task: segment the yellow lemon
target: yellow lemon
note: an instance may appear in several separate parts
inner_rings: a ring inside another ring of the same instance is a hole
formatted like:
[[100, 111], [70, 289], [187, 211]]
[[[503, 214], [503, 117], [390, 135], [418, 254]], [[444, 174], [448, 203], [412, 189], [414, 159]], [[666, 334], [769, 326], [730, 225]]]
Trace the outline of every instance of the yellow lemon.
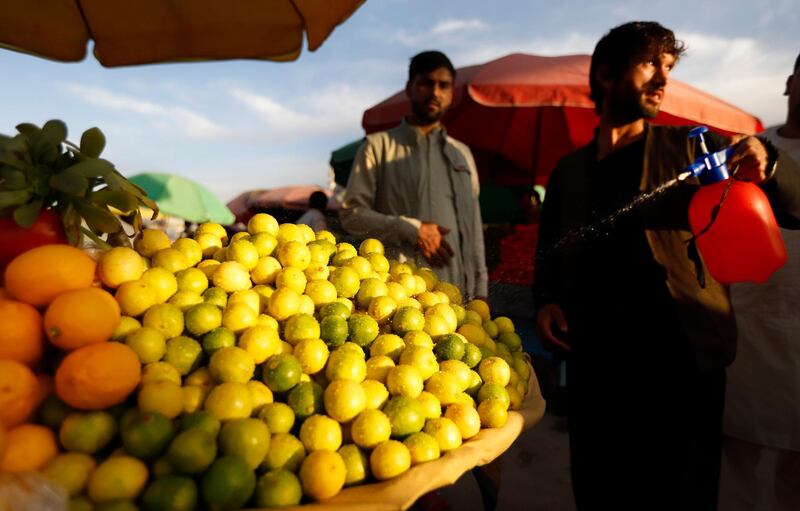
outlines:
[[150, 257], [160, 250], [171, 247], [171, 243], [165, 232], [153, 229], [143, 229], [134, 241], [134, 249], [141, 255], [145, 257]]
[[213, 285], [222, 289], [226, 292], [230, 293], [241, 290], [249, 289], [253, 286], [248, 270], [243, 266], [237, 262], [233, 261], [227, 261], [220, 264], [213, 276]]
[[257, 213], [251, 217], [247, 224], [247, 231], [252, 235], [264, 232], [274, 236], [278, 235], [279, 225], [276, 219], [271, 215], [264, 213]]
[[125, 247], [115, 247], [104, 253], [97, 264], [97, 273], [104, 285], [111, 288], [116, 288], [121, 284], [125, 282], [138, 280], [144, 271], [144, 262], [139, 254], [135, 250]]

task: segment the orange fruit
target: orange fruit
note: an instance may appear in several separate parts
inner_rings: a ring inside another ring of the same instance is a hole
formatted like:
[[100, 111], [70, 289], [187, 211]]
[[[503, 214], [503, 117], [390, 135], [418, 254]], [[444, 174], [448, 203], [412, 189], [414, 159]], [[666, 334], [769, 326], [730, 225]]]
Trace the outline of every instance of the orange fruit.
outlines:
[[55, 298], [48, 307], [44, 316], [45, 331], [53, 344], [65, 350], [72, 350], [85, 345], [107, 341], [112, 335], [119, 324], [121, 317], [119, 304], [111, 294], [101, 289], [93, 288], [86, 288], [66, 292]]
[[26, 366], [17, 361], [9, 360], [0, 360], [0, 422], [7, 427], [11, 427], [21, 423], [32, 413], [37, 403], [38, 393], [38, 381], [33, 372]]
[[135, 390], [141, 379], [141, 364], [134, 350], [122, 343], [109, 342], [86, 345], [75, 350], [65, 357], [56, 371], [55, 382], [56, 392], [59, 398], [74, 408], [89, 410], [96, 410], [106, 408], [121, 403]]
[[19, 301], [0, 299], [0, 325], [4, 325], [0, 329], [0, 359], [9, 359], [17, 361], [29, 366], [35, 364], [41, 357], [44, 347], [44, 340], [41, 315], [34, 307]]
[[70, 290], [91, 287], [95, 274], [96, 262], [88, 255], [74, 246], [57, 244], [40, 246], [23, 253], [10, 262], [5, 271], [5, 285], [8, 292], [16, 299], [37, 307], [49, 304], [57, 295]]
[[54, 458], [59, 454], [55, 436], [52, 430], [44, 426], [25, 423], [9, 430], [7, 434], [8, 444], [5, 454], [0, 461], [0, 471], [16, 472], [33, 471], [43, 468]]

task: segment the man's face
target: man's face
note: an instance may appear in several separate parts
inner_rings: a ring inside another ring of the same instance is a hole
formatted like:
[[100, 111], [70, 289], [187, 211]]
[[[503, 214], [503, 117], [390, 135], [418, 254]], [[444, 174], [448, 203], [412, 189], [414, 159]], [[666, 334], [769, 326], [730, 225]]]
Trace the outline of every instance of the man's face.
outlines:
[[798, 68], [793, 75], [789, 76], [786, 83], [786, 89], [784, 94], [788, 97], [788, 108], [789, 116], [793, 119], [800, 119], [800, 68]]
[[432, 124], [439, 121], [451, 104], [453, 95], [453, 76], [447, 68], [442, 67], [428, 73], [417, 74], [406, 86], [406, 93], [410, 100], [413, 116], [422, 124]]
[[667, 53], [663, 53], [648, 60], [637, 63], [630, 68], [621, 76], [615, 80], [611, 81], [611, 88], [608, 92], [608, 103], [609, 113], [615, 117], [625, 121], [632, 121], [644, 118], [653, 118], [657, 116], [663, 100], [670, 73], [676, 61], [675, 55]]

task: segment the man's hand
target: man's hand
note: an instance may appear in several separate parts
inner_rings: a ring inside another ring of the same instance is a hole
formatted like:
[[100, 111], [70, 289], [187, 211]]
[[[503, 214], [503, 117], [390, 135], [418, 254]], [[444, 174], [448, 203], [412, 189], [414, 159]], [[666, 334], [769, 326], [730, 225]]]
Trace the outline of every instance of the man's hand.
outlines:
[[753, 136], [749, 136], [738, 139], [734, 139], [736, 142], [736, 149], [732, 157], [728, 162], [728, 168], [732, 173], [738, 164], [738, 168], [736, 172], [736, 178], [758, 184], [764, 182], [767, 178], [768, 153], [762, 142]]
[[420, 227], [418, 233], [418, 239], [417, 243], [423, 255], [432, 266], [446, 266], [454, 254], [452, 249], [442, 236], [450, 232], [450, 230], [434, 223], [423, 222]]
[[537, 311], [536, 324], [536, 332], [539, 339], [548, 350], [558, 352], [570, 352], [573, 350], [564, 340], [559, 338], [553, 330], [554, 325], [559, 330], [565, 334], [568, 330], [568, 324], [560, 307], [555, 304], [548, 304]]

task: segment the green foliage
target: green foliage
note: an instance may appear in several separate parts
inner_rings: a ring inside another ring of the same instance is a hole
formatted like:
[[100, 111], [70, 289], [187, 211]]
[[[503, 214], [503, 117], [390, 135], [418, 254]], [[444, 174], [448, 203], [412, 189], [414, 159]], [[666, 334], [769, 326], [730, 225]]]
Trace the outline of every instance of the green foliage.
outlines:
[[[106, 143], [104, 134], [96, 127], [88, 129], [82, 134], [79, 146], [67, 140], [67, 127], [61, 120], [50, 120], [41, 127], [28, 123], [19, 124], [16, 128], [19, 133], [12, 137], [0, 136], [0, 217], [12, 217], [19, 226], [28, 227], [33, 224], [42, 209], [53, 209], [61, 216], [68, 239], [74, 245], [79, 245], [84, 234], [101, 246], [125, 243], [121, 220], [129, 222], [137, 232], [141, 227], [140, 206], [146, 206], [157, 212], [157, 206], [142, 189], [130, 182], [116, 170], [112, 163], [100, 157]], [[121, 215], [115, 214], [109, 207], [115, 208]]]

